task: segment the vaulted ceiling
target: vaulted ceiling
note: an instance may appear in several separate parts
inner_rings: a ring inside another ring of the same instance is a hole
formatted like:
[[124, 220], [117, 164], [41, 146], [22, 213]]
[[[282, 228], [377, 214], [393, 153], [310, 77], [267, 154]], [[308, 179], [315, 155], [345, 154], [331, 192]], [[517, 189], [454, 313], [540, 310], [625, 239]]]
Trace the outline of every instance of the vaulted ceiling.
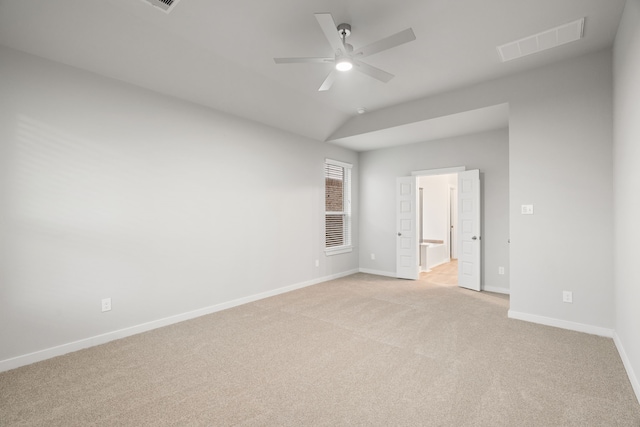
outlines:
[[[612, 45], [625, 0], [328, 0], [310, 1], [288, 0], [179, 0], [168, 14], [141, 0], [0, 0], [0, 44], [289, 131], [321, 141], [328, 140], [344, 125], [355, 118], [359, 107], [375, 111], [602, 49]], [[334, 56], [332, 50], [314, 16], [315, 12], [330, 12], [337, 23], [351, 23], [352, 33], [348, 41], [357, 48], [410, 27], [416, 35], [416, 40], [368, 57], [367, 63], [396, 75], [387, 84], [360, 73], [341, 73], [329, 91], [318, 92], [318, 88], [332, 68], [332, 64], [274, 64], [274, 57]], [[389, 141], [413, 142], [422, 135], [447, 135], [446, 126], [472, 132], [474, 125], [461, 126], [460, 120], [484, 128], [504, 125], [505, 109], [497, 108], [477, 116], [469, 113], [440, 122], [393, 130], [354, 141], [348, 138], [335, 143], [360, 150], [384, 147]], [[586, 17], [583, 39], [546, 51], [508, 62], [501, 62], [496, 47], [575, 20]]]

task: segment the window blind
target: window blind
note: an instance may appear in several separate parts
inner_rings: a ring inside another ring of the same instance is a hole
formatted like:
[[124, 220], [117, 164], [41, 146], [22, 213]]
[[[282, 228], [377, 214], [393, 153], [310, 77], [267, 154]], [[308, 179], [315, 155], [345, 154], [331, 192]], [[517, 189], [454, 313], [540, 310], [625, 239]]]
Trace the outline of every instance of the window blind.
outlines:
[[327, 159], [325, 162], [325, 227], [326, 248], [339, 248], [351, 245], [351, 165]]

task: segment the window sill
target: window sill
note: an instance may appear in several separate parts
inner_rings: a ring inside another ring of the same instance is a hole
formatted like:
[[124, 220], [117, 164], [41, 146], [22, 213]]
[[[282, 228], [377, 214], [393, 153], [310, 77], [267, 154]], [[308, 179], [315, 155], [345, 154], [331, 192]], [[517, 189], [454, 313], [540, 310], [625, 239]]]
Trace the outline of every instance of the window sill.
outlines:
[[347, 253], [352, 252], [353, 248], [352, 246], [342, 246], [338, 247], [330, 248], [325, 249], [325, 254], [326, 256], [330, 256]]

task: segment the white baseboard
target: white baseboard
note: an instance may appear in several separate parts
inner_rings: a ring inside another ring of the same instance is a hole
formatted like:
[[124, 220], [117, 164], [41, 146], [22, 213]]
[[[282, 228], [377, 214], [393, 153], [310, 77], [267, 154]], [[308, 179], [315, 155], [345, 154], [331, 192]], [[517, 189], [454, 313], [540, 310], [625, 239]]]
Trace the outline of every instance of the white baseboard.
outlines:
[[510, 294], [510, 290], [505, 288], [494, 287], [488, 286], [483, 286], [482, 290], [484, 291], [503, 294], [509, 295]]
[[382, 276], [395, 278], [397, 277], [395, 272], [390, 272], [375, 270], [363, 268], [359, 268], [359, 272], [376, 275]]
[[614, 337], [613, 335], [614, 342], [621, 358], [626, 371], [637, 399], [640, 404], [640, 381], [636, 375], [629, 359], [618, 335], [614, 331]]
[[601, 336], [609, 338], [613, 338], [614, 334], [614, 330], [575, 322], [535, 315], [509, 310], [508, 313], [508, 317], [511, 318], [560, 328], [580, 332]]
[[348, 271], [327, 276], [279, 288], [269, 291], [245, 297], [207, 307], [133, 326], [91, 337], [53, 347], [27, 354], [0, 361], [0, 372], [6, 371], [76, 351], [106, 343], [112, 341], [173, 324], [241, 305], [302, 288], [354, 274], [359, 272], [358, 268]]

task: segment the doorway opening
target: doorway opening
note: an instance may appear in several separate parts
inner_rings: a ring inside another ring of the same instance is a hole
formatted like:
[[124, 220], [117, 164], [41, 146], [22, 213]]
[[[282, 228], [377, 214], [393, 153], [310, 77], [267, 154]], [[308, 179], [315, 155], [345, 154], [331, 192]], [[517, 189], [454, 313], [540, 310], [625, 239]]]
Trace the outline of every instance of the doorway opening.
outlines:
[[418, 181], [420, 195], [419, 200], [419, 212], [420, 278], [427, 277], [432, 280], [446, 284], [457, 285], [457, 259], [456, 250], [457, 228], [457, 195], [458, 173], [443, 173], [441, 174], [419, 176]]
[[[414, 171], [411, 176], [396, 178], [396, 217], [397, 229], [396, 252], [396, 278], [417, 280], [422, 270], [451, 261], [451, 255], [453, 249], [458, 262], [458, 286], [478, 291], [482, 289], [480, 265], [481, 261], [480, 177], [479, 170], [467, 170], [463, 167], [434, 170]], [[440, 190], [446, 202], [443, 216], [443, 209], [437, 209], [437, 215], [446, 226], [430, 229], [430, 225], [422, 220], [429, 215], [429, 210], [433, 207], [429, 202], [427, 187], [428, 183], [423, 183], [422, 192], [419, 191], [421, 176], [444, 176], [437, 179], [447, 185]], [[458, 217], [454, 224], [455, 248], [451, 249], [451, 203], [449, 199], [452, 193], [451, 188], [455, 188], [454, 182], [457, 182], [457, 205], [455, 211]], [[451, 174], [456, 180], [446, 176]]]
[[450, 261], [432, 268], [427, 272], [420, 273], [419, 281], [426, 283], [446, 287], [458, 287], [458, 259], [454, 259]]

